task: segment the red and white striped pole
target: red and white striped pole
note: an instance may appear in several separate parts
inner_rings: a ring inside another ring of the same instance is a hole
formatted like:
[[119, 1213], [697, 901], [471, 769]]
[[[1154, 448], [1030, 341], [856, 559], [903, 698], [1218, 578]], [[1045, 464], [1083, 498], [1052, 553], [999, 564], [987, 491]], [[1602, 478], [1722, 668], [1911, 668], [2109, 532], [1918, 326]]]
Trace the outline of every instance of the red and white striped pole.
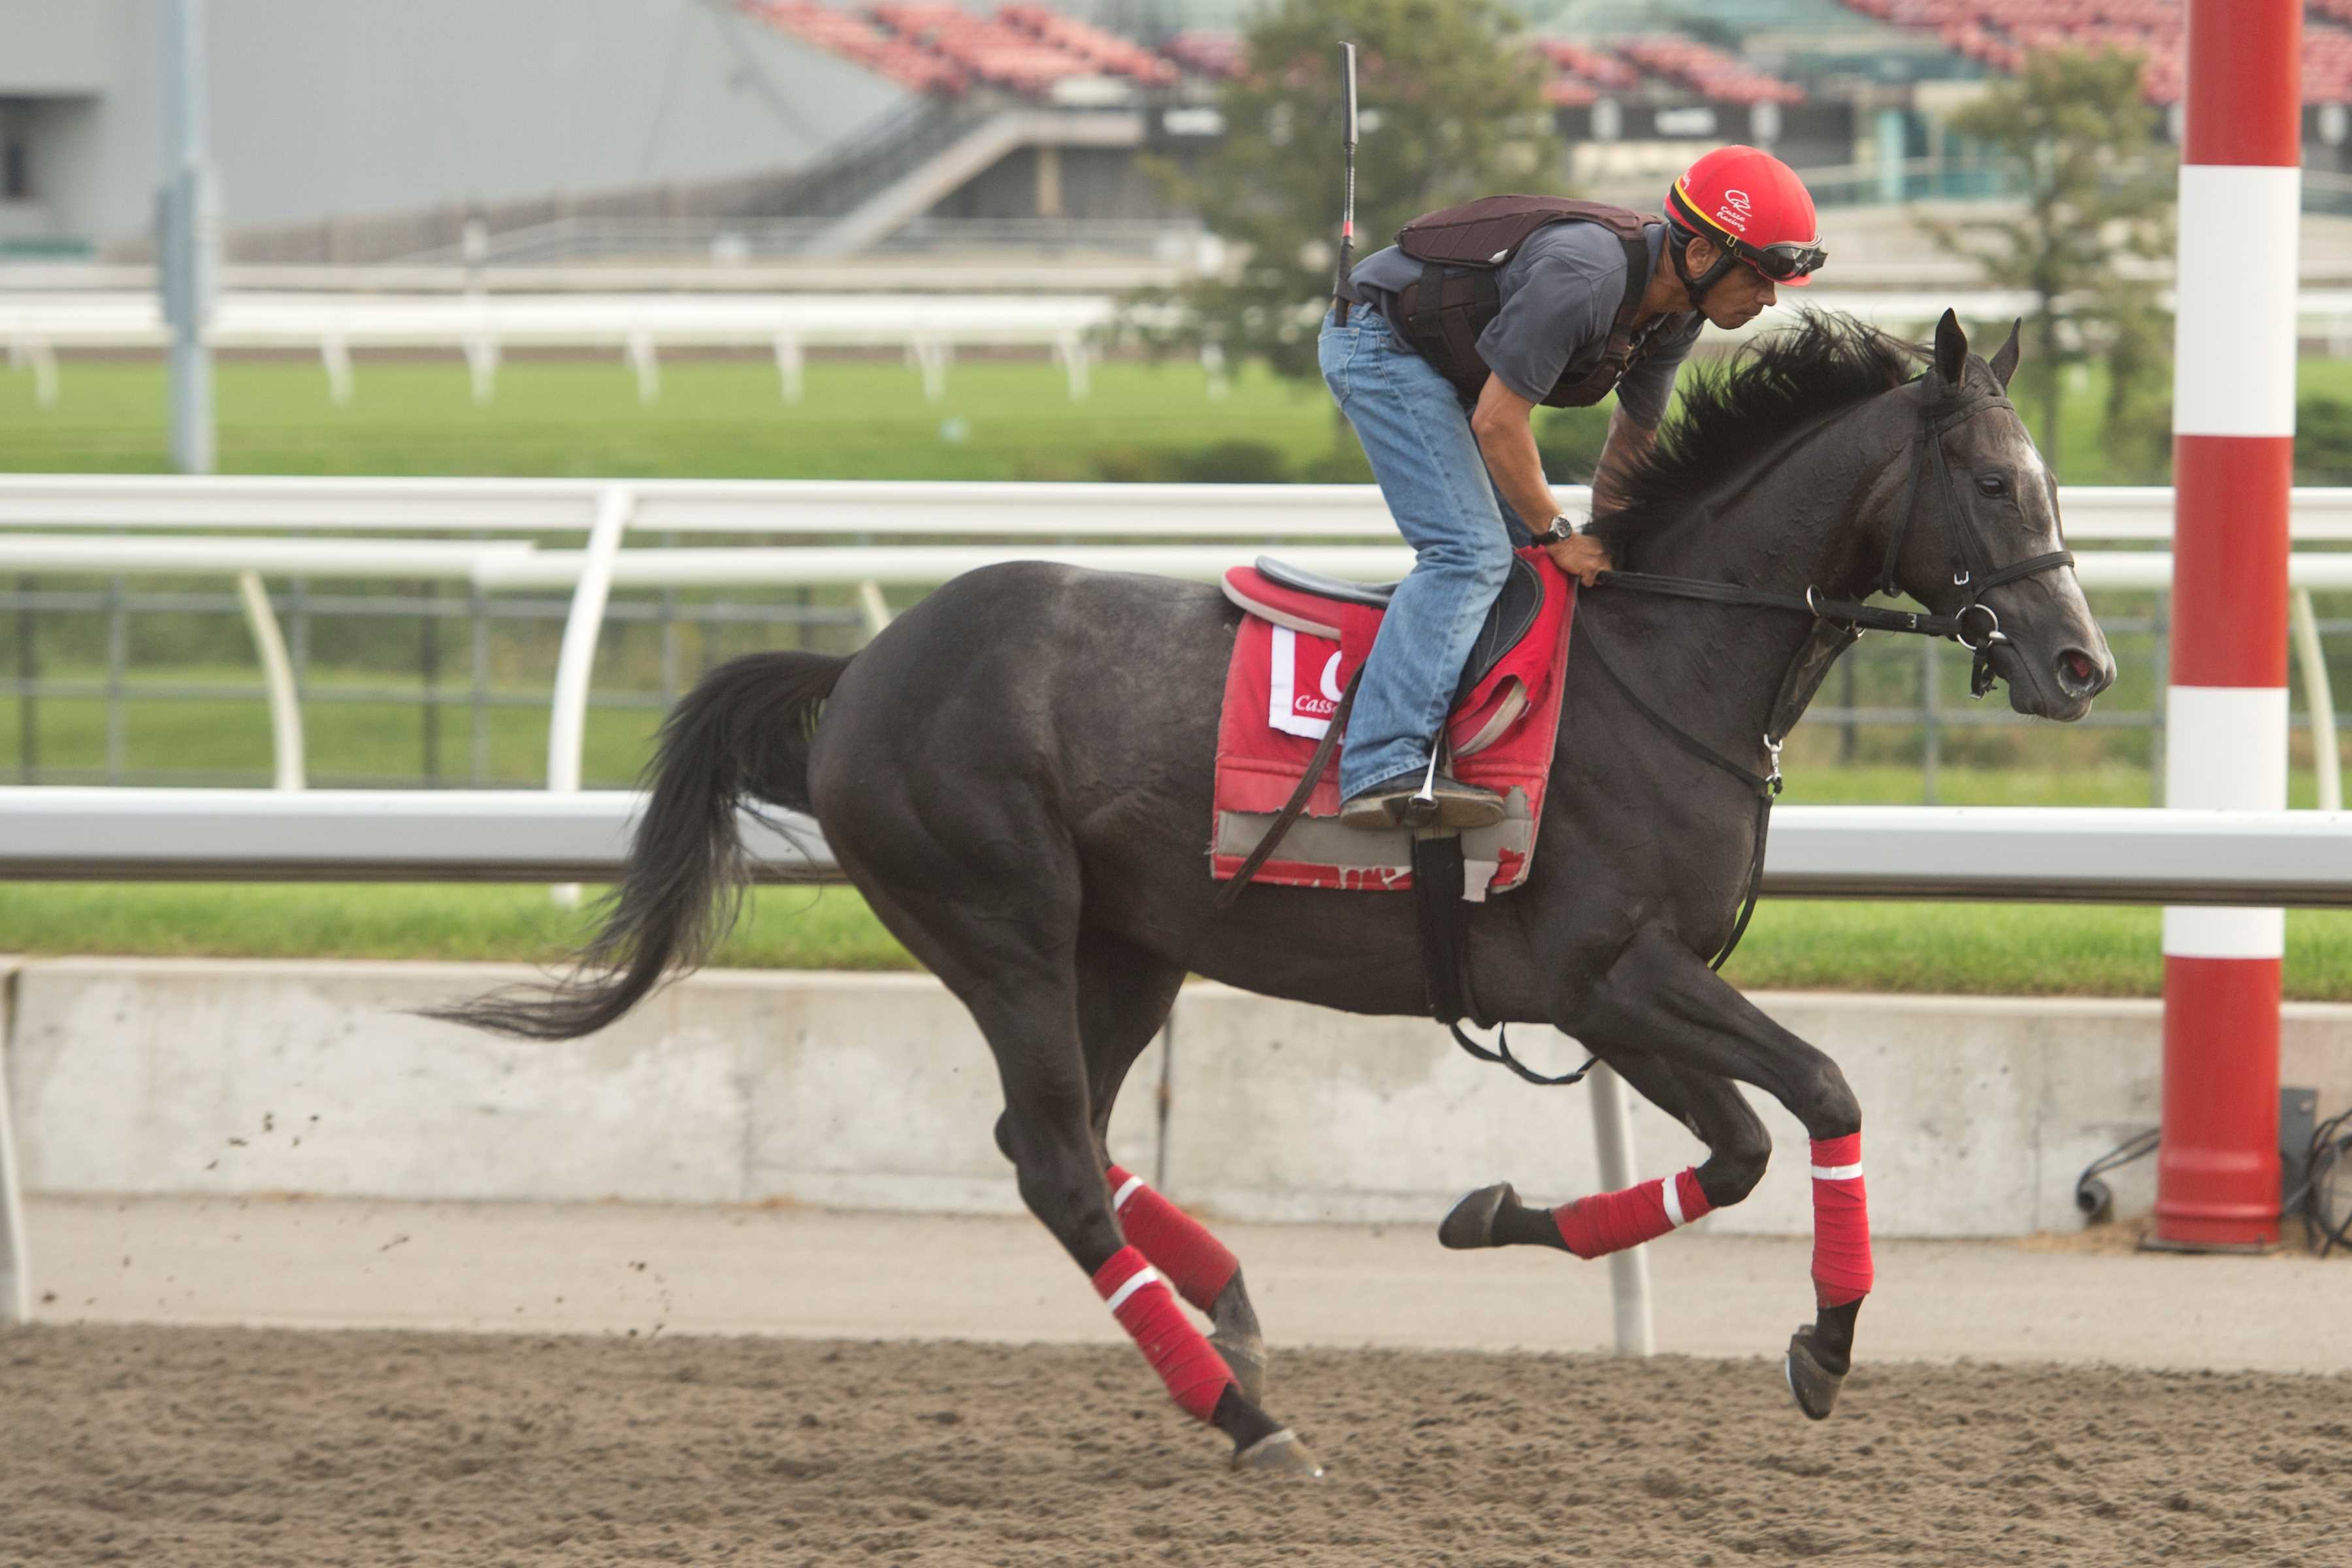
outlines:
[[[2186, 125], [2179, 178], [2175, 434], [2176, 530], [2167, 773], [2168, 804], [2179, 808], [2284, 809], [2287, 770], [2287, 566], [2295, 382], [2302, 0], [2188, 0]], [[2165, 1054], [2156, 1230], [2158, 1243], [2194, 1248], [2257, 1247], [2278, 1240], [2279, 1009], [2284, 926], [2281, 910], [2171, 908], [2164, 911]]]

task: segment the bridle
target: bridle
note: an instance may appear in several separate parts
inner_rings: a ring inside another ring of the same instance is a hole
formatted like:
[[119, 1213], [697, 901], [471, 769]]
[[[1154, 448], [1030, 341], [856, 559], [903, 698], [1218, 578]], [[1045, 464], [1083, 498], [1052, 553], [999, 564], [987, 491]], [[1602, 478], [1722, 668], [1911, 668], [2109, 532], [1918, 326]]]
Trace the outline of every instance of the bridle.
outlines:
[[2007, 563], [1994, 563], [1960, 494], [1943, 447], [1943, 437], [1989, 410], [2014, 408], [2006, 396], [1979, 390], [1924, 405], [1921, 432], [1924, 458], [1911, 466], [1874, 591], [1890, 595], [1901, 592], [1895, 576], [1916, 510], [1922, 470], [1932, 468], [1951, 521], [1947, 534], [1952, 583], [1965, 596], [1951, 614], [1915, 613], [1829, 597], [1810, 585], [1801, 594], [1779, 593], [1702, 579], [1634, 572], [1603, 572], [1597, 581], [1600, 585], [1729, 605], [1787, 610], [1812, 616], [1816, 634], [1790, 660], [1762, 739], [1769, 771], [1763, 773], [1724, 755], [1681, 727], [1640, 697], [1593, 644], [1588, 626], [1578, 629], [1583, 652], [1638, 710], [1685, 750], [1744, 783], [1759, 799], [1756, 844], [1743, 907], [1730, 936], [1710, 963], [1718, 970], [1735, 950], [1750, 921], [1760, 887], [1770, 805], [1783, 787], [1779, 761], [1784, 740], [1812, 692], [1801, 679], [1811, 652], [1823, 637], [1835, 647], [1830, 661], [1868, 629], [1956, 641], [1972, 653], [1971, 694], [1981, 699], [1993, 686], [1992, 649], [2009, 641], [1984, 595], [1995, 587], [2074, 563], [2075, 556], [2065, 548]]

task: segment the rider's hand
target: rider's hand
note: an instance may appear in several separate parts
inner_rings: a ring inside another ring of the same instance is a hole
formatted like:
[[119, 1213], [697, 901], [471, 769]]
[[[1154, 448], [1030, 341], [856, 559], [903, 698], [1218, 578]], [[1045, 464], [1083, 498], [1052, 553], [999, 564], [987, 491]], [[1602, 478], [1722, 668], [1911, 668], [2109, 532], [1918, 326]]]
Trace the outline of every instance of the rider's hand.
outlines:
[[1585, 587], [1593, 585], [1599, 573], [1612, 569], [1612, 561], [1598, 539], [1581, 534], [1565, 540], [1548, 543], [1545, 547], [1552, 561], [1564, 572], [1577, 578]]

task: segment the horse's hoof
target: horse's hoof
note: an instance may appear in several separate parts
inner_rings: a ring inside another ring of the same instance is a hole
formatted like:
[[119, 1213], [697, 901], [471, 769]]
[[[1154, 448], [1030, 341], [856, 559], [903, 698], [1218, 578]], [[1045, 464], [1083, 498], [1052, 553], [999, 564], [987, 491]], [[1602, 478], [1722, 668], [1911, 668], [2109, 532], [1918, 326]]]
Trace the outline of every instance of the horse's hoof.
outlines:
[[1494, 1247], [1493, 1227], [1496, 1215], [1505, 1203], [1517, 1201], [1516, 1191], [1507, 1181], [1478, 1189], [1461, 1198], [1441, 1223], [1437, 1234], [1443, 1247], [1453, 1249], [1475, 1249]]
[[1209, 1343], [1223, 1360], [1243, 1396], [1255, 1405], [1264, 1405], [1266, 1383], [1267, 1362], [1263, 1339], [1256, 1334], [1230, 1336], [1213, 1330], [1207, 1337]]
[[1231, 1462], [1234, 1470], [1299, 1476], [1309, 1479], [1324, 1477], [1324, 1468], [1291, 1430], [1284, 1427], [1235, 1452]]
[[1794, 1400], [1808, 1418], [1818, 1421], [1832, 1414], [1845, 1374], [1830, 1373], [1817, 1361], [1812, 1346], [1814, 1329], [1809, 1324], [1793, 1333], [1784, 1365], [1784, 1374]]

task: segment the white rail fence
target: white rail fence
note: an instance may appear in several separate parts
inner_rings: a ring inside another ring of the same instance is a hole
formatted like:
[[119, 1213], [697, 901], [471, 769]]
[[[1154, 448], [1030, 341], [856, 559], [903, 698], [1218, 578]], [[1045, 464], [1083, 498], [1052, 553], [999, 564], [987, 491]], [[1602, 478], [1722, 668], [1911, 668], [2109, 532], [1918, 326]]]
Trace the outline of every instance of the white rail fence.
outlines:
[[[1114, 296], [775, 294], [525, 294], [399, 295], [231, 292], [219, 297], [206, 336], [214, 349], [316, 352], [333, 403], [347, 404], [354, 395], [353, 350], [446, 349], [465, 357], [476, 402], [490, 402], [501, 358], [509, 348], [614, 352], [635, 375], [641, 401], [658, 400], [660, 349], [761, 349], [773, 354], [782, 401], [798, 404], [805, 394], [805, 354], [810, 349], [899, 347], [932, 402], [944, 396], [948, 371], [959, 349], [1031, 348], [1049, 351], [1066, 373], [1072, 399], [1088, 396], [1091, 362], [1121, 309]], [[0, 344], [36, 377], [36, 403], [54, 406], [63, 395], [58, 352], [163, 348], [169, 339], [152, 293], [0, 293]]]
[[[546, 348], [615, 352], [635, 374], [641, 400], [659, 397], [659, 349], [725, 348], [771, 351], [786, 403], [804, 395], [805, 352], [811, 348], [899, 347], [933, 402], [944, 396], [947, 374], [958, 349], [1015, 347], [1049, 350], [1065, 371], [1073, 400], [1088, 395], [1090, 362], [1121, 319], [1164, 323], [1168, 311], [1126, 308], [1114, 294], [800, 293], [379, 293], [254, 290], [222, 292], [205, 334], [214, 349], [316, 352], [336, 404], [354, 395], [353, 350], [444, 349], [465, 357], [477, 402], [488, 402], [506, 350]], [[153, 291], [0, 290], [0, 346], [35, 375], [37, 402], [52, 406], [61, 395], [58, 351], [160, 350], [169, 340]], [[1816, 289], [1787, 306], [1843, 311], [1893, 330], [1916, 331], [1951, 307], [1971, 321], [2030, 315], [2039, 303], [2031, 293], [1969, 288], [1882, 291]], [[2352, 338], [2352, 289], [2305, 288], [2298, 295], [2299, 329], [2340, 349]], [[1222, 360], [1206, 355], [1212, 396], [1220, 395]], [[1777, 310], [1743, 331], [1766, 330], [1786, 318]]]
[[[131, 573], [237, 580], [261, 662], [276, 743], [274, 775], [282, 787], [300, 787], [305, 775], [299, 700], [261, 578], [270, 574], [463, 582], [490, 592], [572, 591], [552, 695], [547, 778], [551, 788], [577, 787], [593, 660], [614, 586], [850, 586], [870, 633], [888, 622], [885, 587], [929, 586], [984, 564], [1034, 559], [1209, 582], [1268, 545], [1297, 563], [1346, 577], [1393, 578], [1412, 564], [1375, 487], [1344, 485], [1136, 485], [1059, 483], [183, 478], [0, 475], [0, 570], [26, 574]], [[2169, 541], [2173, 501], [2168, 487], [2074, 487], [2061, 492], [2069, 541], [2081, 549], [2079, 574], [2087, 586], [2161, 591], [2171, 584], [2169, 553], [2117, 547]], [[2352, 590], [2352, 552], [2299, 548], [2290, 560], [2297, 658], [2305, 682], [2322, 807], [2341, 806], [2333, 703], [2310, 594]], [[2293, 531], [2298, 545], [2352, 544], [2352, 489], [2294, 491]], [[632, 547], [646, 537], [752, 535], [805, 540], [803, 543]], [[547, 534], [586, 534], [583, 548], [542, 548]], [[1560, 489], [1572, 510], [1589, 507], [1589, 491]], [[506, 539], [447, 539], [449, 533], [521, 535]], [[289, 538], [294, 531], [361, 537]]]

